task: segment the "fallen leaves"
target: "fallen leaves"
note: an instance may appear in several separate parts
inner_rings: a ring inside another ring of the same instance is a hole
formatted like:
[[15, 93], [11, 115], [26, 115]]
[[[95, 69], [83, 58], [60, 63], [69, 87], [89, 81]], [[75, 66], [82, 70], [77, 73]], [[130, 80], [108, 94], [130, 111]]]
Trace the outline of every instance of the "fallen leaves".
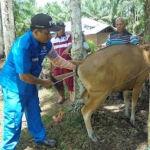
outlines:
[[62, 121], [64, 114], [62, 110], [60, 110], [57, 116], [53, 116], [52, 118], [55, 123], [58, 123]]

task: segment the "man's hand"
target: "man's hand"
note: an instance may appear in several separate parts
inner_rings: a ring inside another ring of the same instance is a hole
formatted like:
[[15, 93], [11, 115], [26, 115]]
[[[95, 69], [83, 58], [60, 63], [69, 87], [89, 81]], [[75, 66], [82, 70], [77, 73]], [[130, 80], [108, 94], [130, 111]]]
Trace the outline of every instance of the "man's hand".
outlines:
[[70, 44], [63, 52], [61, 56], [65, 55], [63, 54], [68, 54], [72, 47], [72, 44]]
[[142, 45], [138, 45], [141, 49], [148, 50], [150, 50], [150, 45], [146, 44]]
[[43, 86], [47, 89], [53, 88], [52, 87], [53, 85], [52, 80], [51, 82], [48, 78], [47, 80], [43, 80], [43, 82], [42, 86]]
[[26, 82], [30, 84], [37, 84], [41, 85], [46, 88], [48, 89], [52, 87], [53, 85], [52, 81], [48, 79], [44, 80], [36, 77], [31, 74], [19, 74], [20, 79], [24, 81], [25, 82]]
[[65, 55], [63, 54], [68, 54], [69, 53], [69, 49], [65, 49], [67, 50], [64, 50], [61, 56]]

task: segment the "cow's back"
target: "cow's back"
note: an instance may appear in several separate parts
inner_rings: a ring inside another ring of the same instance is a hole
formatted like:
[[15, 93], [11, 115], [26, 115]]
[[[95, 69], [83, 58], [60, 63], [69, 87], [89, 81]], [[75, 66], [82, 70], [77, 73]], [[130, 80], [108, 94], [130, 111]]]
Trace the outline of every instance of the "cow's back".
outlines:
[[[99, 90], [101, 91], [109, 89], [112, 87], [117, 87], [112, 90], [116, 91], [125, 90], [127, 86], [132, 89], [135, 83], [139, 77], [138, 74], [149, 65], [149, 61], [148, 63], [149, 57], [147, 60], [147, 52], [139, 48], [138, 46], [128, 44], [130, 45], [116, 45], [107, 47], [102, 50], [98, 51], [95, 52], [87, 57], [79, 67], [78, 73], [81, 80], [84, 85], [87, 89], [95, 90], [95, 91]], [[146, 78], [147, 74], [148, 73], [143, 73], [139, 75], [142, 78]], [[126, 83], [127, 84], [122, 84], [122, 83]], [[141, 79], [144, 80], [146, 79]], [[120, 85], [122, 86], [117, 86]]]

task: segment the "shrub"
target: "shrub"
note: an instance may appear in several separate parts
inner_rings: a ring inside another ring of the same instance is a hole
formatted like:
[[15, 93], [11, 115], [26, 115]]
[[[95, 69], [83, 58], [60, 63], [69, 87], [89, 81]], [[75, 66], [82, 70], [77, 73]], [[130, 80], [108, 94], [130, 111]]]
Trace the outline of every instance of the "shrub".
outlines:
[[96, 47], [93, 41], [92, 40], [88, 40], [86, 41], [90, 48], [91, 48], [91, 52], [89, 53], [93, 53], [96, 49]]

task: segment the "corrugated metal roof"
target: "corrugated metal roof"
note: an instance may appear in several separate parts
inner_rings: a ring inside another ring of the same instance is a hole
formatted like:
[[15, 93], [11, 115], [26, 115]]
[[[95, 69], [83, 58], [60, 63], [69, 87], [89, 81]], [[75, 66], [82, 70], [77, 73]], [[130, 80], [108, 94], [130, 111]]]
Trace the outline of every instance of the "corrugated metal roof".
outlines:
[[[83, 18], [81, 19], [82, 23], [82, 31], [84, 31], [84, 34], [87, 35], [91, 34], [95, 34], [102, 31], [103, 30], [109, 27], [110, 27], [114, 30], [116, 29], [112, 26], [105, 24], [99, 22], [88, 18]], [[70, 32], [71, 30], [71, 22], [65, 22], [66, 27], [65, 28], [66, 31]]]

